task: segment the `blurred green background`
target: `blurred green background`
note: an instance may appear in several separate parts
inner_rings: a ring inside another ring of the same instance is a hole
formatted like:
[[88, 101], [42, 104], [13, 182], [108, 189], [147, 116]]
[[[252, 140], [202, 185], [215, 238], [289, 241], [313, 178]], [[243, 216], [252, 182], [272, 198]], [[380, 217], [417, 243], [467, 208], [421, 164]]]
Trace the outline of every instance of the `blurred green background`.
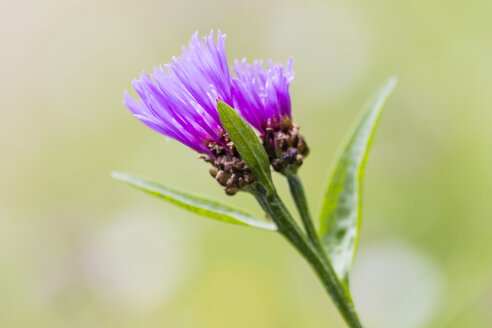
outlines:
[[[312, 150], [301, 172], [313, 211], [317, 213], [327, 171], [337, 147], [372, 91], [391, 75], [397, 75], [400, 82], [380, 124], [366, 172], [362, 229], [352, 280], [355, 301], [368, 328], [463, 327], [491, 327], [492, 317], [492, 172], [492, 41], [492, 1], [389, 1], [279, 1], [251, 0], [229, 1], [85, 1], [23, 0], [0, 2], [0, 75], [1, 99], [0, 142], [2, 153], [0, 164], [0, 327], [133, 327], [254, 328], [343, 327], [341, 319], [305, 262], [278, 235], [200, 218], [109, 179], [110, 170], [126, 170], [228, 201], [261, 216], [259, 208], [248, 195], [226, 197], [193, 151], [142, 126], [122, 105], [123, 90], [131, 90], [131, 81], [141, 71], [169, 61], [198, 29], [202, 35], [217, 27], [229, 36], [226, 43], [229, 58], [269, 58], [283, 62], [294, 56], [296, 76], [291, 88], [294, 116]], [[277, 177], [279, 187], [291, 206], [283, 180]]]

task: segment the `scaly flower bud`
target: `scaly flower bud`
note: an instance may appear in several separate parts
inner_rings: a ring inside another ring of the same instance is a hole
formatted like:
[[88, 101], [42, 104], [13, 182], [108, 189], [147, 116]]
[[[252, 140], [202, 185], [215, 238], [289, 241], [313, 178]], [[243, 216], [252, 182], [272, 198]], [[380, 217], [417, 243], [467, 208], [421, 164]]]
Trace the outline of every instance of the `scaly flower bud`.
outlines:
[[214, 142], [210, 142], [208, 146], [213, 156], [203, 156], [202, 158], [207, 162], [212, 164], [209, 171], [212, 176], [224, 187], [226, 194], [233, 195], [243, 188], [254, 182], [255, 178], [252, 172], [242, 159], [233, 143], [226, 133], [221, 132], [221, 139], [226, 146], [223, 146]]
[[269, 156], [272, 165], [275, 170], [284, 174], [295, 173], [302, 164], [304, 159], [308, 154], [309, 150], [303, 138], [298, 132], [299, 129], [297, 125], [293, 124], [288, 116], [283, 116], [279, 122], [269, 120], [265, 132], [262, 136], [262, 141], [266, 151]]

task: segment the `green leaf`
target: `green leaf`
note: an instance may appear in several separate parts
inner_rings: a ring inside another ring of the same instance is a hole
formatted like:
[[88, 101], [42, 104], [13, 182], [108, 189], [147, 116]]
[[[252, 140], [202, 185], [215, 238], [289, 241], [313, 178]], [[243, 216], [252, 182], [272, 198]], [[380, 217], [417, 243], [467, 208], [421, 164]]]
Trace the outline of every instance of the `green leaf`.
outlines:
[[340, 151], [331, 175], [323, 202], [320, 219], [320, 233], [323, 245], [330, 259], [339, 278], [348, 286], [349, 273], [355, 253], [359, 233], [361, 204], [361, 184], [363, 177], [365, 164], [375, 130], [385, 104], [392, 93], [397, 82], [397, 78], [391, 78], [375, 93], [366, 106], [357, 124]]
[[126, 183], [133, 187], [160, 198], [194, 213], [224, 222], [253, 227], [273, 231], [277, 230], [274, 224], [256, 218], [242, 211], [225, 204], [219, 202], [205, 197], [176, 189], [133, 174], [120, 172], [112, 172], [111, 175], [113, 178]]
[[274, 192], [275, 188], [271, 179], [270, 162], [267, 154], [254, 131], [250, 126], [237, 112], [224, 102], [217, 101], [219, 116], [224, 128], [233, 142], [238, 151], [245, 162], [255, 175], [258, 180], [268, 192]]

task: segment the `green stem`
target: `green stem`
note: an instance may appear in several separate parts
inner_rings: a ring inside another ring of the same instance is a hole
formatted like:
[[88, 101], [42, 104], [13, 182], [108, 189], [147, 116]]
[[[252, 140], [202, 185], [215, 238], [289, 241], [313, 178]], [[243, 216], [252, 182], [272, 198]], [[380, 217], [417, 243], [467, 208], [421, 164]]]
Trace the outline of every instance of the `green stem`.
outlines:
[[267, 194], [261, 186], [253, 194], [265, 211], [277, 225], [279, 231], [301, 254], [308, 261], [322, 283], [324, 288], [331, 297], [349, 327], [354, 328], [363, 328], [355, 311], [352, 300], [338, 279], [334, 270], [330, 263], [323, 254], [320, 253], [311, 240], [306, 237], [306, 236], [296, 223], [277, 194]]
[[287, 175], [287, 178], [290, 192], [295, 203], [299, 213], [308, 236], [318, 249], [320, 252], [325, 253], [313, 223], [309, 210], [303, 186], [300, 179], [296, 173]]

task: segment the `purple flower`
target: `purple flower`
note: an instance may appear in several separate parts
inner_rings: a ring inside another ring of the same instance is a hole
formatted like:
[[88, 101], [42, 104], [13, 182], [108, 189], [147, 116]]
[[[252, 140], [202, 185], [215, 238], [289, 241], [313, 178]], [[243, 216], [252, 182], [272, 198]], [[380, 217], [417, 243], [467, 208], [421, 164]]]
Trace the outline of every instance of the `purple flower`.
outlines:
[[301, 165], [309, 150], [304, 139], [298, 132], [299, 127], [292, 123], [291, 106], [289, 87], [294, 75], [292, 68], [294, 61], [290, 58], [284, 68], [281, 64], [268, 62], [268, 68], [264, 68], [263, 61], [256, 61], [252, 64], [247, 64], [245, 58], [240, 62], [236, 60], [233, 69], [237, 77], [233, 79], [233, 94], [234, 106], [248, 122], [261, 132], [261, 140], [273, 167], [277, 171], [287, 175], [295, 173]]
[[236, 60], [233, 70], [237, 77], [231, 75], [225, 52], [225, 36], [218, 30], [216, 42], [213, 31], [201, 41], [196, 31], [187, 47], [183, 47], [183, 55], [173, 59], [172, 64], [156, 67], [151, 75], [142, 72], [139, 79], [133, 80], [133, 86], [141, 99], [136, 101], [126, 93], [124, 103], [137, 118], [149, 127], [162, 134], [172, 138], [205, 155], [203, 158], [212, 165], [210, 172], [225, 189], [228, 194], [233, 194], [254, 181], [254, 177], [222, 127], [217, 109], [217, 99], [236, 108], [244, 118], [260, 132], [263, 144], [275, 169], [283, 173], [296, 170], [302, 163], [303, 156], [307, 155], [307, 148], [304, 141], [291, 121], [291, 103], [289, 93], [289, 87], [294, 75], [292, 68], [293, 62], [290, 58], [285, 67], [269, 62], [266, 69], [261, 61], [256, 61], [251, 65], [244, 59], [240, 62]]
[[140, 79], [136, 79], [131, 83], [142, 100], [135, 100], [126, 93], [124, 103], [137, 118], [149, 127], [160, 133], [176, 140], [201, 153], [212, 155], [207, 144], [211, 142], [225, 146], [223, 138], [223, 131], [217, 110], [217, 99], [229, 104], [233, 105], [231, 78], [224, 47], [226, 36], [217, 31], [217, 42], [214, 41], [214, 35], [212, 30], [210, 35], [200, 40], [197, 32], [193, 35], [188, 47], [184, 47], [182, 56], [172, 59], [172, 64], [168, 64], [155, 68], [153, 74], [141, 73]]
[[263, 134], [265, 133], [268, 126], [275, 122], [280, 122], [283, 117], [291, 118], [291, 104], [289, 92], [289, 86], [294, 77], [294, 73], [292, 69], [294, 59], [290, 58], [287, 62], [285, 68], [280, 64], [269, 61], [266, 69], [262, 60], [255, 60], [252, 65], [247, 63], [245, 58], [240, 61], [236, 60], [233, 70], [237, 77], [233, 78], [234, 98], [234, 106], [247, 121]]

